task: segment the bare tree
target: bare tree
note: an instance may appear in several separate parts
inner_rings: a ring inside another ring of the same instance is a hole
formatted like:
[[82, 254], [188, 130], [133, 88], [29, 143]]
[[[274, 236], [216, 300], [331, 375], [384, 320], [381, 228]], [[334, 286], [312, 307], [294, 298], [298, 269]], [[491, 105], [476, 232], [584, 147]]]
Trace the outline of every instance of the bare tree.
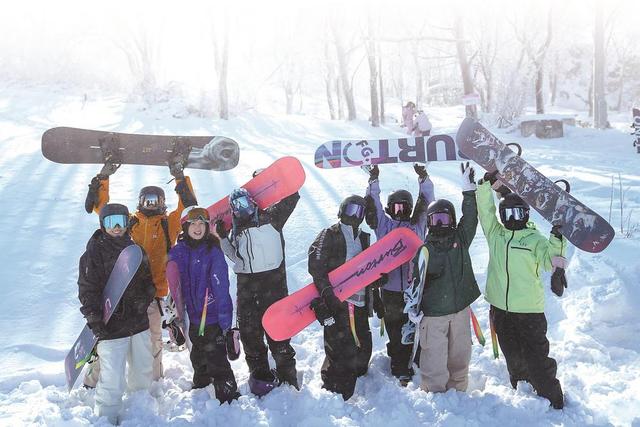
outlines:
[[345, 49], [343, 41], [336, 27], [335, 21], [334, 23], [333, 21], [331, 27], [335, 45], [337, 58], [338, 62], [339, 76], [341, 87], [347, 106], [348, 115], [347, 120], [351, 121], [357, 118], [353, 89], [352, 80], [349, 75], [348, 60], [348, 56], [349, 52]]
[[[213, 32], [212, 40], [214, 48], [215, 62], [215, 67], [218, 77], [219, 111], [220, 119], [229, 120], [228, 94], [227, 83], [229, 51], [229, 45], [228, 28], [227, 24], [228, 20], [228, 14], [225, 12], [223, 21], [220, 25], [216, 25]], [[221, 34], [218, 34], [216, 29], [220, 29]]]
[[340, 95], [335, 88], [336, 84], [335, 68], [330, 52], [330, 45], [328, 40], [325, 40], [324, 45], [324, 58], [323, 62], [324, 66], [324, 70], [325, 92], [331, 120], [337, 120], [338, 116], [334, 102], [334, 93], [335, 91], [339, 98]]
[[378, 44], [379, 58], [378, 68], [379, 70], [379, 82], [380, 104], [380, 119], [382, 124], [385, 124], [385, 103], [383, 82], [382, 69], [382, 54], [380, 50], [380, 46]]
[[372, 12], [369, 9], [368, 18], [368, 39], [366, 43], [367, 56], [368, 60], [370, 75], [369, 83], [370, 91], [371, 115], [371, 125], [374, 127], [380, 127], [380, 120], [378, 100], [378, 86], [377, 53], [377, 46], [374, 25]]
[[[464, 38], [463, 25], [460, 13], [456, 13], [454, 19], [454, 26], [453, 31], [456, 42], [456, 49], [463, 83], [464, 95], [472, 94], [474, 90], [474, 85], [467, 56], [465, 49], [465, 44], [466, 42]], [[477, 120], [477, 109], [475, 105], [467, 105], [465, 108], [467, 117], [471, 117]]]
[[603, 4], [602, 0], [595, 0], [595, 20], [594, 43], [594, 61], [593, 92], [594, 120], [594, 127], [602, 129], [607, 127], [608, 120], [607, 117], [607, 106], [605, 88], [605, 62], [604, 39]]

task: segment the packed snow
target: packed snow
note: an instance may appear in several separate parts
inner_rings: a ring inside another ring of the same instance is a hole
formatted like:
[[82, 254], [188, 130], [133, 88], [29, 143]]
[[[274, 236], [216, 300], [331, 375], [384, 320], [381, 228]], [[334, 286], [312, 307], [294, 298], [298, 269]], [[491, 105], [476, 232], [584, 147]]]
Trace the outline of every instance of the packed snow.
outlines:
[[[242, 358], [232, 363], [243, 396], [238, 401], [220, 406], [211, 389], [190, 391], [192, 371], [187, 352], [164, 352], [165, 378], [153, 384], [149, 391], [126, 395], [122, 426], [177, 425], [365, 426], [607, 425], [640, 425], [640, 290], [638, 286], [640, 237], [640, 154], [636, 154], [629, 134], [630, 114], [610, 117], [613, 128], [606, 131], [566, 126], [564, 139], [543, 140], [493, 128], [506, 141], [522, 144], [524, 158], [549, 177], [569, 179], [575, 196], [610, 221], [618, 233], [609, 247], [598, 255], [569, 249], [568, 290], [560, 299], [547, 290], [548, 335], [567, 402], [563, 411], [553, 410], [523, 382], [516, 390], [511, 389], [503, 356], [495, 361], [489, 343], [483, 348], [474, 341], [468, 391], [429, 395], [419, 390], [419, 374], [407, 388], [400, 388], [389, 370], [384, 337], [379, 336], [379, 320], [371, 319], [374, 347], [369, 374], [358, 380], [354, 397], [345, 403], [341, 397], [321, 389], [320, 367], [323, 360], [322, 331], [317, 322], [293, 338], [302, 390], [282, 386], [260, 400], [248, 390], [248, 370]], [[403, 135], [403, 130], [394, 122], [374, 130], [365, 120], [351, 122], [331, 121], [314, 115], [271, 115], [248, 110], [226, 121], [175, 115], [171, 104], [146, 109], [117, 97], [88, 96], [62, 87], [28, 87], [16, 84], [0, 88], [0, 199], [2, 203], [0, 254], [0, 318], [4, 333], [0, 349], [0, 426], [41, 425], [56, 426], [106, 425], [93, 414], [94, 391], [79, 388], [66, 392], [63, 359], [84, 324], [77, 298], [77, 264], [86, 242], [99, 223], [96, 216], [85, 213], [83, 204], [88, 182], [100, 170], [100, 165], [61, 165], [46, 160], [40, 152], [40, 136], [49, 127], [66, 126], [137, 133], [226, 135], [239, 141], [241, 154], [239, 166], [228, 172], [189, 171], [200, 204], [209, 205], [248, 180], [252, 171], [288, 154], [301, 160], [307, 176], [300, 203], [285, 228], [289, 291], [308, 285], [307, 248], [321, 229], [335, 222], [339, 201], [348, 194], [364, 194], [368, 177], [359, 169], [323, 170], [314, 167], [313, 154], [319, 143], [338, 138], [373, 138]], [[170, 209], [177, 201], [167, 168], [124, 165], [111, 179], [111, 199], [135, 208], [138, 189], [146, 185], [163, 185]], [[438, 198], [447, 198], [460, 206], [459, 165], [453, 161], [428, 164]], [[410, 165], [382, 165], [380, 179], [384, 197], [393, 189], [406, 188], [417, 194], [417, 179]], [[435, 133], [454, 133], [465, 114], [461, 107], [427, 109]], [[480, 229], [471, 250], [477, 280], [483, 290], [488, 258], [487, 244]], [[488, 339], [488, 304], [481, 298], [472, 305]], [[545, 234], [550, 225], [535, 213], [533, 219]], [[400, 102], [386, 107], [399, 116]], [[232, 295], [235, 301], [235, 276], [231, 273]], [[553, 110], [558, 114], [575, 114], [566, 110]]]

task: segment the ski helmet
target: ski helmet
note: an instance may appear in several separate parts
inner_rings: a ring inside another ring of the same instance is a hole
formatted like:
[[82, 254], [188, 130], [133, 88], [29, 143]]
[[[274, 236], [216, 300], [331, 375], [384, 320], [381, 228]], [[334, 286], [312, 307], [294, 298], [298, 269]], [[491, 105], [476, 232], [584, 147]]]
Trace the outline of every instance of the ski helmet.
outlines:
[[356, 195], [351, 195], [344, 199], [341, 203], [339, 208], [338, 215], [342, 223], [356, 227], [360, 225], [365, 217], [366, 203], [365, 199], [363, 197]]
[[240, 188], [233, 190], [229, 197], [229, 201], [232, 212], [234, 216], [241, 218], [248, 218], [253, 215], [257, 212], [257, 204], [251, 196], [249, 192], [244, 188]]
[[127, 207], [121, 204], [111, 203], [105, 205], [101, 210], [99, 216], [100, 225], [102, 230], [109, 228], [114, 228], [117, 224], [122, 228], [127, 228], [129, 224], [129, 212]]
[[427, 225], [430, 233], [433, 232], [437, 233], [452, 230], [456, 228], [456, 216], [455, 209], [452, 203], [445, 199], [440, 199], [430, 203], [427, 209]]
[[258, 371], [251, 373], [249, 379], [249, 383], [250, 391], [258, 397], [262, 397], [270, 392], [279, 385], [277, 377], [272, 370], [262, 372]]
[[514, 193], [509, 193], [502, 198], [499, 204], [499, 208], [500, 218], [505, 227], [510, 230], [520, 230], [525, 228], [529, 218], [529, 206], [521, 197]]
[[189, 237], [188, 234], [189, 225], [194, 222], [199, 220], [205, 222], [205, 236], [209, 234], [210, 228], [210, 219], [208, 211], [204, 208], [199, 206], [190, 206], [183, 211], [183, 216], [181, 220], [182, 224], [182, 230], [184, 233], [185, 237]]
[[165, 198], [165, 194], [163, 190], [156, 186], [146, 186], [140, 190], [137, 209], [144, 214], [148, 216], [164, 214], [166, 210]]
[[407, 221], [410, 219], [413, 207], [413, 199], [411, 193], [406, 190], [396, 190], [388, 196], [387, 202], [386, 213], [391, 216], [392, 219], [400, 221]]

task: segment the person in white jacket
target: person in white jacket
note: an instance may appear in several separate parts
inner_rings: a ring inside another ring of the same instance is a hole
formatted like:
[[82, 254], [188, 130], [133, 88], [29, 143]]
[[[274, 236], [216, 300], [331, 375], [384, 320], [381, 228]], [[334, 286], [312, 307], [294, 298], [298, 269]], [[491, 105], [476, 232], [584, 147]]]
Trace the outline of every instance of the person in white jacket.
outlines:
[[432, 125], [428, 118], [426, 114], [423, 110], [418, 110], [415, 120], [414, 131], [414, 136], [429, 136], [431, 132]]

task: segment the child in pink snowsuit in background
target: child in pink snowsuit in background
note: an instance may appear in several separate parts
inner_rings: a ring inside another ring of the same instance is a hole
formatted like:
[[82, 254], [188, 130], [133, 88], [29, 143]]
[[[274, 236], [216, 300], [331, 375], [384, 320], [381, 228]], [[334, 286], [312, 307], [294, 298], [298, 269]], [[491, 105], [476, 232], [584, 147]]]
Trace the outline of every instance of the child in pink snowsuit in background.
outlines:
[[416, 111], [416, 107], [413, 102], [409, 101], [402, 109], [402, 126], [405, 127], [408, 134], [412, 134], [414, 127], [414, 116]]

